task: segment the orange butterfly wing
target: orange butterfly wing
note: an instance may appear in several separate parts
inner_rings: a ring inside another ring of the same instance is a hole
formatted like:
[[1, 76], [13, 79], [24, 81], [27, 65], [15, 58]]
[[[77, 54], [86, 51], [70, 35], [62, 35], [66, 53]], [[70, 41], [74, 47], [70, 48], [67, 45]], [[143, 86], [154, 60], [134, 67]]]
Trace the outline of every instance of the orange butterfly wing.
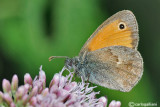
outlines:
[[138, 33], [138, 25], [136, 19], [134, 15], [131, 11], [127, 10], [122, 10], [124, 11], [121, 11], [112, 16], [108, 19], [101, 25], [97, 28], [97, 29], [91, 36], [84, 45], [80, 52], [80, 56], [81, 55], [86, 51], [86, 52], [90, 51], [94, 51], [98, 49], [105, 48], [103, 47], [116, 46], [125, 46], [133, 49], [137, 49], [138, 42], [139, 38]]

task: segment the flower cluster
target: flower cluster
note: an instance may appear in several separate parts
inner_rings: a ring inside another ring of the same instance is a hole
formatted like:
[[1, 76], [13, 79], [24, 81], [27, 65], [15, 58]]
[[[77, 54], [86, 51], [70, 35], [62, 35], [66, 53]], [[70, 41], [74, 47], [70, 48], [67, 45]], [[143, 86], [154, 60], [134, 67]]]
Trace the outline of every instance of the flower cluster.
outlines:
[[[100, 93], [99, 92], [95, 92], [92, 90], [96, 87], [89, 87], [89, 83], [85, 83], [84, 81], [78, 83], [74, 81], [72, 81], [73, 74], [69, 70], [69, 75], [65, 76], [62, 76], [62, 74], [65, 69], [64, 67], [61, 72], [54, 75], [53, 79], [52, 79], [48, 88], [46, 86], [46, 77], [45, 73], [42, 69], [42, 65], [40, 68], [39, 76], [35, 77], [34, 80], [31, 78], [30, 74], [27, 73], [24, 77], [24, 85], [18, 87], [18, 79], [17, 75], [14, 75], [12, 79], [11, 84], [8, 80], [4, 79], [2, 83], [3, 92], [0, 91], [0, 107], [77, 107], [106, 107], [107, 103], [107, 101], [106, 97], [100, 97], [99, 99], [95, 98], [95, 95]], [[112, 101], [109, 105], [109, 107], [120, 107], [121, 105], [122, 104], [118, 101]]]

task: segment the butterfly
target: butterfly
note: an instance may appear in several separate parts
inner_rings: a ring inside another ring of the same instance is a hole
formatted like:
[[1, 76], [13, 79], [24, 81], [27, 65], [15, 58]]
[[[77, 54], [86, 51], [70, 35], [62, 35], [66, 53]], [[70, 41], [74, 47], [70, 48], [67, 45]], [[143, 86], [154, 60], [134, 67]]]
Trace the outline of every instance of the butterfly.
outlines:
[[[141, 55], [138, 51], [137, 48], [139, 40], [138, 27], [138, 25], [136, 19], [134, 15], [131, 11], [127, 10], [122, 10], [124, 11], [120, 11], [109, 18], [100, 25], [96, 30], [89, 38], [84, 45], [80, 51], [79, 55], [73, 58], [65, 57], [65, 67], [70, 70], [73, 69], [76, 75], [77, 74], [80, 78], [81, 76], [84, 80], [88, 80], [92, 83], [111, 89], [118, 90], [124, 92], [129, 92], [138, 82], [141, 78], [143, 74], [143, 59]], [[48, 59], [58, 58], [62, 58], [64, 56], [52, 56]]]

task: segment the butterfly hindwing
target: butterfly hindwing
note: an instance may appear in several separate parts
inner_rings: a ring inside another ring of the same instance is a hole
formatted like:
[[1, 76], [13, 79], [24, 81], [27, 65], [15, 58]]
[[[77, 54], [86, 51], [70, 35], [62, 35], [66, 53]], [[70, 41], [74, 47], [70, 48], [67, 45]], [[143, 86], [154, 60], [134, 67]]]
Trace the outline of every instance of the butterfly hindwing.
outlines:
[[90, 52], [87, 53], [86, 58], [87, 67], [86, 68], [86, 72], [90, 71], [91, 75], [90, 73], [89, 81], [93, 83], [95, 83], [108, 88], [122, 91], [127, 92], [131, 90], [137, 83], [140, 79], [143, 73], [143, 60], [139, 52], [136, 50], [123, 46], [111, 46], [109, 47], [108, 47]]

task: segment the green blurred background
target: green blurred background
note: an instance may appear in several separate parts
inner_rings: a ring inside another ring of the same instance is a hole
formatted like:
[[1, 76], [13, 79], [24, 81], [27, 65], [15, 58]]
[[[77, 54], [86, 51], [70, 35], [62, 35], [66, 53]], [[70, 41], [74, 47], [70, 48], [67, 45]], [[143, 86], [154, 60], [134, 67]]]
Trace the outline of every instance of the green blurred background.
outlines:
[[53, 55], [57, 55], [73, 57], [76, 56], [87, 39], [102, 22], [115, 13], [121, 10], [127, 9], [133, 11], [136, 17], [139, 24], [140, 38], [139, 46], [139, 50], [142, 55], [144, 59], [144, 65], [145, 67], [143, 76], [140, 82], [134, 87], [132, 91], [127, 93], [111, 90], [101, 87], [96, 88], [95, 91], [101, 91], [101, 94], [98, 96], [108, 96], [109, 101], [113, 100], [119, 100], [122, 102], [122, 106], [127, 106], [129, 102], [133, 102], [137, 103], [141, 102], [144, 103], [151, 102], [159, 104], [160, 98], [160, 30], [160, 0], [102, 0], [12, 0], [0, 0], [0, 82], [4, 78], [11, 80], [12, 76], [16, 73], [21, 81], [20, 84], [22, 84], [23, 80], [24, 74], [29, 72], [33, 77], [38, 74], [39, 69], [40, 65], [43, 65], [43, 69], [46, 73], [47, 77], [48, 84], [55, 73], [60, 71], [64, 65], [64, 59], [56, 59], [49, 63], [48, 58]]

